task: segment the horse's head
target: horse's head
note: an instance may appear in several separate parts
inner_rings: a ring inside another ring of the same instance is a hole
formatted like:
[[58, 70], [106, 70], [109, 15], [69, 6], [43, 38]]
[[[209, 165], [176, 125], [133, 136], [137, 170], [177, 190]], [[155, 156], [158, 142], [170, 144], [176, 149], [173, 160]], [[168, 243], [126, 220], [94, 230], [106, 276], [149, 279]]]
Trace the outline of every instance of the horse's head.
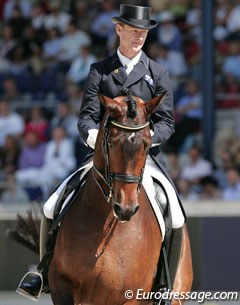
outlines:
[[128, 96], [121, 96], [114, 99], [104, 96], [99, 96], [99, 99], [106, 109], [106, 113], [100, 128], [96, 144], [94, 159], [94, 176], [97, 182], [104, 193], [108, 201], [112, 204], [114, 216], [121, 221], [129, 220], [137, 211], [139, 207], [138, 196], [140, 191], [145, 163], [151, 143], [151, 137], [150, 130], [151, 126], [149, 118], [156, 109], [163, 98], [165, 94], [156, 97], [147, 102], [128, 94]]

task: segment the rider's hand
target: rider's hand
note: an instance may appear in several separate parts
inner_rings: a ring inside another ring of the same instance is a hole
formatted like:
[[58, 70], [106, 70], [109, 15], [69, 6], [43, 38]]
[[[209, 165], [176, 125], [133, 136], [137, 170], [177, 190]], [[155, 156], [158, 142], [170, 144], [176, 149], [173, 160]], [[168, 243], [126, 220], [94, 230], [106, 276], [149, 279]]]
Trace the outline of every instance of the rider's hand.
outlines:
[[154, 133], [153, 129], [152, 131], [151, 129], [150, 132], [151, 137], [153, 137]]
[[89, 147], [93, 149], [95, 149], [95, 145], [98, 133], [98, 130], [96, 129], [90, 129], [88, 132], [88, 137], [86, 142]]

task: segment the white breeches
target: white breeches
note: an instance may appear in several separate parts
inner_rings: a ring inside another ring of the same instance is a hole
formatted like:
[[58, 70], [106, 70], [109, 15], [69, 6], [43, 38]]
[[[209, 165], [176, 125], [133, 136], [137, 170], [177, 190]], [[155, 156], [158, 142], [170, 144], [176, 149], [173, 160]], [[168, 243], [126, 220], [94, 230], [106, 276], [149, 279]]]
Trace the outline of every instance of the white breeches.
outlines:
[[[148, 156], [145, 168], [143, 178], [143, 185], [148, 197], [151, 202], [155, 201], [155, 190], [152, 177], [156, 179], [161, 182], [164, 187], [167, 194], [170, 205], [170, 208], [172, 216], [172, 228], [178, 228], [183, 226], [185, 220], [180, 206], [179, 201], [174, 188], [167, 178], [165, 176], [159, 169], [153, 160]], [[85, 168], [84, 173], [83, 171], [82, 178], [91, 168], [93, 163], [91, 162], [83, 167], [79, 169], [63, 181], [53, 194], [49, 198], [44, 205], [43, 210], [45, 216], [50, 219], [53, 219], [54, 211], [56, 203], [62, 191], [66, 184], [73, 175], [78, 171]], [[65, 205], [69, 201], [73, 193], [73, 191], [66, 200]]]

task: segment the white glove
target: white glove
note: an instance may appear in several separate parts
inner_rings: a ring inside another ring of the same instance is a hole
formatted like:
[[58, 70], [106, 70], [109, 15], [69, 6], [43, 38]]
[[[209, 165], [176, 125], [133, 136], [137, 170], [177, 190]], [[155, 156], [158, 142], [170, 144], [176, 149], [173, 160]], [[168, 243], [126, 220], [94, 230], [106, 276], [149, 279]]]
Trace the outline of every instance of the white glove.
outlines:
[[90, 129], [88, 132], [88, 137], [86, 141], [87, 144], [90, 148], [95, 149], [95, 145], [98, 134], [98, 130], [96, 129]]
[[[154, 143], [156, 144], [151, 144], [151, 147], [154, 147], [159, 145], [162, 143]], [[152, 130], [150, 130], [150, 134], [152, 138], [154, 135], [154, 131]]]

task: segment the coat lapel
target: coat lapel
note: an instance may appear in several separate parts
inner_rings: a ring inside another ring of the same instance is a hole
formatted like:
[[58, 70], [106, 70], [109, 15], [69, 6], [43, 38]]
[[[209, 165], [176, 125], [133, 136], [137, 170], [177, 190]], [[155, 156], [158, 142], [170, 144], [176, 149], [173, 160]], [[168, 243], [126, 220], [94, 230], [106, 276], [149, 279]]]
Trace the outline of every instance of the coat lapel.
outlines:
[[125, 81], [127, 77], [127, 75], [124, 68], [121, 63], [116, 53], [115, 53], [112, 58], [111, 65], [111, 74], [122, 86]]
[[136, 64], [134, 68], [128, 76], [124, 83], [123, 84], [124, 87], [129, 87], [133, 84], [146, 77], [146, 75], [149, 75], [148, 63], [148, 59], [144, 52], [143, 52], [139, 62]]

